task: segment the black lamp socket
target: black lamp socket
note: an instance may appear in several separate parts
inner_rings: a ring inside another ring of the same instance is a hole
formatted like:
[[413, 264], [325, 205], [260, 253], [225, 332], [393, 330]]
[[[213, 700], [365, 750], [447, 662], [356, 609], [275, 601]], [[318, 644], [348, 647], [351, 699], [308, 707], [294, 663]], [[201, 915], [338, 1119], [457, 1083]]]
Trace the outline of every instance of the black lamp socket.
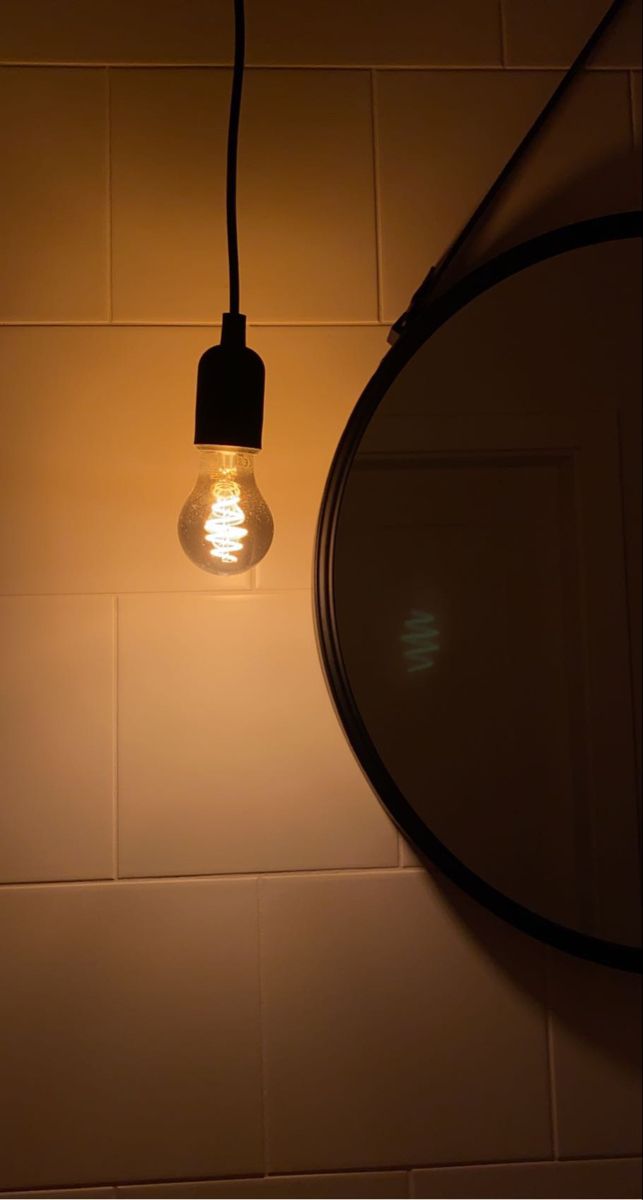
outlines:
[[195, 444], [245, 447], [249, 449], [260, 449], [262, 436], [265, 369], [261, 356], [245, 345], [246, 317], [242, 314], [223, 313], [221, 343], [205, 351], [198, 364], [195, 429]]

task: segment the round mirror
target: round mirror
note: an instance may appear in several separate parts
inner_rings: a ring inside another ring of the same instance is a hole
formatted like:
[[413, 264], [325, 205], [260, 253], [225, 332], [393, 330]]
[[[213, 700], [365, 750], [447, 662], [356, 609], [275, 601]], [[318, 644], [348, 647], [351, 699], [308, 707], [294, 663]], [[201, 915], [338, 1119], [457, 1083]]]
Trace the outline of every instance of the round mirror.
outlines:
[[337, 450], [324, 496], [316, 551], [316, 612], [321, 655], [338, 712], [354, 750], [383, 803], [417, 851], [494, 911], [537, 937], [575, 953], [627, 969], [640, 969], [640, 853], [637, 766], [640, 576], [641, 214], [620, 214], [567, 227], [518, 247], [479, 269], [413, 319], [361, 396]]

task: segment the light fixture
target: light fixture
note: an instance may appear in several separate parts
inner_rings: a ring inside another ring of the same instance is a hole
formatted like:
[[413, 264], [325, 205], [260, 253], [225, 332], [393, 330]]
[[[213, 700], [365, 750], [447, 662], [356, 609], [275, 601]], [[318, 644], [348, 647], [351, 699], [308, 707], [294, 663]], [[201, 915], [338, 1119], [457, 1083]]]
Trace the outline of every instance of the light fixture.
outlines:
[[226, 200], [229, 274], [229, 312], [223, 314], [220, 344], [206, 350], [198, 364], [195, 433], [195, 442], [200, 458], [198, 478], [180, 513], [178, 524], [179, 540], [186, 554], [197, 567], [218, 575], [237, 575], [255, 566], [269, 550], [273, 535], [272, 516], [254, 480], [254, 459], [261, 447], [265, 369], [261, 358], [245, 344], [246, 315], [240, 314], [236, 192], [238, 134], [244, 65], [244, 0], [234, 0], [235, 46], [227, 147]]

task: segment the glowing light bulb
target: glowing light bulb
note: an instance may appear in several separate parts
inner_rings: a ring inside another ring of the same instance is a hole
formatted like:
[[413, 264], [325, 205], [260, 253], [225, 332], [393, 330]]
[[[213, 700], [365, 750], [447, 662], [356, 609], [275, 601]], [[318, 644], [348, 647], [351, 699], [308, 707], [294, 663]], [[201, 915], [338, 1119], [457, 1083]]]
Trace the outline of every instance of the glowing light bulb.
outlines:
[[214, 500], [211, 507], [210, 517], [206, 521], [204, 527], [207, 532], [205, 540], [211, 543], [212, 548], [209, 554], [223, 562], [232, 563], [238, 562], [238, 554], [243, 548], [243, 538], [247, 537], [248, 530], [242, 527], [245, 519], [245, 514], [239, 505], [240, 487], [225, 471], [222, 478], [214, 484]]
[[234, 575], [249, 570], [263, 558], [271, 545], [274, 527], [271, 513], [255, 482], [253, 461], [256, 451], [238, 447], [199, 446], [200, 468], [195, 487], [188, 497], [180, 513], [178, 525], [179, 538], [184, 551], [195, 565], [213, 574]]

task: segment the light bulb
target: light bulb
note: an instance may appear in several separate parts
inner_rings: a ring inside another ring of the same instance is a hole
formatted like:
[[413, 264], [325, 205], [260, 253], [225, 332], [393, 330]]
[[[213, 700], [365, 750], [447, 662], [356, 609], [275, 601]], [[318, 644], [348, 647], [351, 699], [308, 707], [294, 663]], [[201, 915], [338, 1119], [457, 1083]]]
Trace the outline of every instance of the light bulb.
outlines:
[[251, 569], [265, 556], [273, 540], [273, 518], [255, 482], [253, 460], [257, 450], [230, 446], [199, 445], [200, 460], [197, 480], [180, 513], [178, 524], [179, 539], [186, 554], [197, 567], [218, 575], [236, 575]]

